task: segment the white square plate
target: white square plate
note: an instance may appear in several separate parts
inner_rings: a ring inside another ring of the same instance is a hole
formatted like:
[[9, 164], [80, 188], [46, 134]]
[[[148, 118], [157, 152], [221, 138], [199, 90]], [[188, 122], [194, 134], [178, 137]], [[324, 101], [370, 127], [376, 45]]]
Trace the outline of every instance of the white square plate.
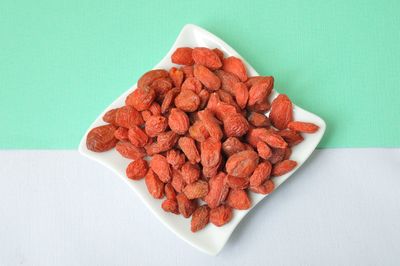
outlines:
[[[154, 214], [161, 222], [182, 239], [194, 247], [202, 251], [211, 255], [215, 255], [219, 253], [236, 227], [243, 218], [250, 210], [242, 211], [235, 210], [232, 221], [222, 227], [217, 227], [211, 224], [204, 229], [196, 233], [190, 232], [190, 223], [191, 219], [186, 219], [180, 216], [164, 212], [161, 208], [161, 200], [154, 199], [148, 192], [144, 180], [138, 181], [133, 181], [127, 178], [125, 174], [125, 170], [130, 160], [124, 158], [117, 153], [115, 149], [101, 153], [96, 153], [91, 151], [86, 148], [86, 132], [81, 141], [79, 147], [79, 152], [83, 155], [102, 164], [113, 171], [129, 185], [137, 194], [143, 202]], [[195, 25], [189, 24], [183, 28], [171, 49], [161, 61], [153, 69], [168, 69], [175, 65], [171, 63], [170, 57], [176, 48], [185, 46], [194, 47], [200, 46], [214, 48], [218, 48], [224, 52], [226, 56], [235, 56], [240, 58], [245, 62], [249, 76], [254, 76], [259, 75], [235, 50], [219, 38], [207, 31]], [[280, 185], [286, 180], [301, 166], [314, 150], [320, 141], [325, 131], [326, 126], [324, 121], [319, 117], [294, 105], [294, 119], [301, 121], [311, 122], [321, 127], [315, 134], [303, 134], [304, 138], [303, 142], [293, 148], [291, 159], [298, 161], [298, 166], [292, 172], [273, 179], [276, 187]], [[126, 97], [136, 88], [136, 83], [103, 111], [90, 126], [88, 131], [94, 127], [104, 124], [102, 117], [107, 110], [123, 106]], [[250, 193], [253, 207], [265, 197], [265, 195]], [[269, 99], [273, 99], [279, 94], [274, 90]]]

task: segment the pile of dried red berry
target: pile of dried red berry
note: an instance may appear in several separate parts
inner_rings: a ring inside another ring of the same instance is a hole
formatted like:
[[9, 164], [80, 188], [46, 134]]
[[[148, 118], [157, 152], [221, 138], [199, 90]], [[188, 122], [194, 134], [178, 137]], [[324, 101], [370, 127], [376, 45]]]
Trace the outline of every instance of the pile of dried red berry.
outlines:
[[[290, 159], [292, 147], [303, 140], [301, 133], [313, 133], [318, 130], [318, 126], [305, 122], [293, 121], [293, 107], [289, 98], [282, 93], [270, 103], [269, 98], [275, 80], [270, 76], [262, 76], [248, 77], [245, 66], [239, 58], [232, 56], [225, 58], [223, 52], [218, 49], [181, 47], [177, 49], [171, 57], [173, 63], [184, 66], [178, 68], [173, 66], [169, 71], [162, 69], [152, 70], [144, 74], [137, 83], [137, 88], [126, 99], [125, 106], [108, 111], [102, 119], [108, 124], [94, 128], [87, 134], [87, 149], [96, 152], [103, 152], [115, 148], [122, 156], [134, 160], [127, 166], [126, 173], [127, 177], [134, 180], [144, 179], [150, 194], [157, 199], [165, 198], [160, 206], [167, 212], [181, 214], [186, 218], [192, 216], [191, 230], [195, 232], [202, 229], [210, 222], [217, 226], [222, 226], [232, 219], [232, 209], [244, 210], [251, 208], [251, 201], [248, 195], [249, 190], [256, 193], [267, 194], [274, 190], [274, 183], [271, 177], [283, 175], [294, 169], [298, 163]], [[268, 115], [263, 114], [270, 111]]]

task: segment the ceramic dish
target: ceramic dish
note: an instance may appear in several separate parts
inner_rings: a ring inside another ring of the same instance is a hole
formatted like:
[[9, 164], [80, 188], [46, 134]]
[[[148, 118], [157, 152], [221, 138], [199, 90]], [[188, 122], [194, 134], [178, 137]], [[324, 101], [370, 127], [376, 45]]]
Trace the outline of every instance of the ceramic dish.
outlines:
[[[97, 153], [90, 151], [86, 148], [86, 132], [81, 141], [79, 147], [79, 152], [83, 155], [91, 159], [96, 161], [115, 172], [118, 177], [123, 179], [141, 199], [145, 205], [149, 208], [160, 221], [179, 237], [194, 247], [202, 251], [211, 255], [215, 255], [219, 253], [226, 243], [235, 228], [251, 209], [244, 211], [235, 210], [232, 221], [222, 227], [217, 227], [211, 224], [202, 230], [195, 233], [190, 232], [190, 219], [164, 212], [161, 207], [161, 200], [154, 199], [148, 192], [144, 180], [138, 181], [133, 181], [127, 178], [125, 174], [125, 170], [130, 160], [124, 158], [114, 150], [102, 153]], [[171, 63], [170, 57], [176, 48], [185, 46], [194, 47], [201, 47], [218, 48], [224, 52], [226, 56], [235, 56], [240, 58], [245, 62], [249, 76], [259, 75], [235, 50], [219, 38], [207, 31], [195, 25], [188, 24], [183, 28], [171, 49], [161, 61], [154, 69], [162, 68], [167, 69], [175, 65]], [[293, 111], [295, 120], [311, 122], [321, 127], [315, 134], [303, 134], [304, 138], [303, 142], [293, 148], [291, 159], [297, 161], [298, 165], [294, 170], [287, 174], [274, 178], [274, 182], [277, 187], [290, 177], [301, 166], [314, 150], [324, 134], [326, 126], [324, 121], [316, 115], [304, 110], [295, 105]], [[103, 111], [90, 126], [89, 130], [94, 127], [104, 124], [102, 117], [107, 110], [123, 106], [126, 96], [136, 88], [136, 83]], [[253, 207], [263, 199], [265, 195], [257, 194], [250, 192]], [[271, 100], [279, 94], [274, 90], [270, 97]]]

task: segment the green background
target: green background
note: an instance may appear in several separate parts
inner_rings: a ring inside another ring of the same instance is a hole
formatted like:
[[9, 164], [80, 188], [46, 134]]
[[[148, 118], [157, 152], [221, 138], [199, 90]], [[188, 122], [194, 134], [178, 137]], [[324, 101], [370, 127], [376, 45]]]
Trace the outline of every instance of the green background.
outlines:
[[296, 104], [319, 115], [326, 120], [328, 126], [326, 135], [319, 147], [400, 147], [400, 1], [209, 1], [19, 1], [0, 0], [0, 148], [28, 148], [75, 149], [90, 123], [118, 96], [132, 85], [142, 73], [153, 67], [169, 49], [182, 27], [187, 23], [193, 23], [205, 28], [225, 40], [252, 64], [259, 73], [266, 75], [274, 75], [278, 90], [288, 94]]

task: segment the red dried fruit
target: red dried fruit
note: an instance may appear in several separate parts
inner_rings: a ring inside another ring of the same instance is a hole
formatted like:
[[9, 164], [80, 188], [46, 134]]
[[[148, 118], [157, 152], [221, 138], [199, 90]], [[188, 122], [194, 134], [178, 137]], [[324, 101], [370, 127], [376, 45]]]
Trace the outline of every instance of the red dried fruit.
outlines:
[[155, 99], [156, 97], [156, 93], [154, 89], [148, 86], [144, 86], [146, 87], [140, 87], [135, 90], [130, 94], [126, 97], [125, 104], [128, 106], [133, 106], [136, 110], [140, 111], [147, 110]]
[[274, 190], [275, 186], [272, 180], [266, 180], [263, 184], [257, 187], [250, 187], [250, 190], [256, 193], [263, 194], [265, 195], [270, 193]]
[[183, 66], [179, 69], [182, 70], [184, 73], [184, 75], [186, 79], [194, 76], [193, 73], [193, 66]]
[[223, 133], [218, 123], [218, 122], [213, 115], [209, 110], [206, 109], [197, 113], [204, 126], [208, 132], [211, 137], [218, 140], [222, 138], [223, 137]]
[[217, 54], [217, 55], [220, 59], [221, 61], [221, 63], [224, 57], [224, 55], [223, 51], [219, 50], [221, 49], [215, 48], [211, 50], [216, 54]]
[[156, 95], [156, 99], [159, 101], [161, 101], [169, 90], [171, 90], [173, 86], [172, 81], [170, 78], [161, 78], [156, 80], [149, 86], [155, 91]]
[[211, 71], [206, 67], [205, 66], [196, 64], [195, 66], [194, 64], [194, 76], [207, 88], [214, 91], [219, 89], [221, 85], [221, 82], [219, 78]]
[[274, 81], [273, 77], [264, 77], [264, 78], [260, 80], [253, 85], [251, 87], [249, 91], [249, 96], [248, 105], [253, 105], [257, 103], [262, 101], [268, 97], [272, 90], [273, 89]]
[[137, 147], [132, 144], [131, 142], [127, 141], [119, 141], [116, 145], [115, 147], [116, 149], [123, 157], [134, 160], [142, 158], [146, 156], [145, 150], [142, 148]]
[[247, 76], [246, 69], [241, 59], [240, 59], [236, 57], [232, 56], [223, 59], [223, 67], [222, 69], [227, 72], [234, 74], [243, 82], [244, 82], [247, 80]]
[[253, 187], [258, 187], [268, 179], [269, 179], [271, 173], [272, 167], [271, 163], [269, 161], [265, 161], [265, 162], [260, 163], [256, 168], [253, 173], [250, 177], [250, 186]]
[[103, 119], [104, 122], [111, 124], [116, 125], [115, 120], [116, 114], [119, 108], [114, 108], [116, 109], [112, 109], [108, 111], [104, 114], [102, 119]]
[[136, 125], [142, 125], [144, 122], [141, 115], [134, 107], [130, 106], [125, 106], [120, 108], [119, 108], [116, 113], [115, 122], [116, 125], [128, 128], [132, 127]]
[[190, 162], [194, 164], [200, 162], [200, 156], [194, 141], [192, 138], [188, 137], [182, 137], [178, 140], [178, 144], [181, 149], [184, 153]]
[[169, 77], [170, 77], [172, 81], [174, 86], [178, 88], [180, 88], [183, 82], [184, 78], [184, 74], [182, 70], [175, 68], [177, 67], [172, 67], [169, 72]]
[[181, 172], [175, 169], [173, 169], [172, 172], [172, 179], [171, 183], [176, 192], [180, 193], [181, 192], [182, 192], [185, 186], [185, 181], [183, 179]]
[[144, 122], [148, 120], [148, 118], [152, 116], [152, 114], [149, 110], [145, 110], [140, 112]]
[[315, 133], [319, 128], [319, 126], [315, 125], [316, 124], [305, 122], [293, 121], [289, 123], [288, 123], [287, 127], [292, 130], [305, 133]]
[[222, 144], [222, 148], [224, 152], [228, 157], [236, 153], [246, 150], [246, 147], [238, 138], [234, 137], [230, 137], [225, 140], [226, 141]]
[[167, 199], [165, 200], [164, 200], [161, 206], [164, 211], [176, 214], [179, 214], [178, 205], [177, 201], [174, 199]]
[[220, 168], [222, 161], [221, 159], [220, 161], [216, 166], [210, 167], [203, 167], [202, 172], [203, 173], [203, 177], [207, 179], [212, 177], [216, 175], [218, 172]]
[[267, 112], [271, 107], [271, 103], [270, 105], [268, 98], [266, 98], [260, 102], [256, 103], [255, 104], [251, 106], [247, 106], [247, 109], [250, 111], [258, 112], [263, 113]]
[[227, 115], [223, 121], [224, 127], [224, 129], [226, 136], [230, 137], [234, 136], [235, 137], [239, 137], [245, 135], [249, 128], [249, 126], [248, 122], [241, 114], [237, 113], [232, 113], [234, 114]]
[[221, 89], [228, 92], [232, 95], [236, 94], [235, 93], [233, 90], [234, 84], [240, 81], [238, 77], [231, 73], [226, 72], [222, 70], [216, 70], [215, 73], [219, 78], [221, 81]]
[[177, 169], [181, 168], [181, 167], [185, 162], [185, 155], [181, 152], [177, 150], [173, 149], [169, 150], [168, 149], [166, 156], [167, 162], [173, 167], [171, 168]]
[[161, 113], [163, 113], [163, 114], [167, 112], [171, 106], [176, 96], [180, 93], [180, 89], [178, 88], [174, 88], [167, 92], [162, 102], [161, 107]]
[[245, 84], [241, 82], [238, 82], [234, 84], [233, 89], [236, 101], [238, 105], [241, 109], [244, 109], [246, 107], [249, 95], [248, 89], [246, 85]]
[[192, 138], [199, 142], [205, 141], [209, 136], [209, 134], [202, 121], [196, 121], [189, 129], [189, 133]]
[[155, 117], [154, 115], [149, 118], [148, 119], [145, 124], [145, 131], [148, 136], [153, 137], [154, 137], [165, 131], [168, 125], [168, 122], [166, 118], [160, 115], [156, 116]]
[[292, 151], [290, 147], [288, 147], [283, 150], [285, 151], [283, 160], [285, 160], [289, 159], [292, 153]]
[[193, 164], [189, 162], [187, 162], [183, 164], [181, 168], [181, 175], [186, 184], [190, 184], [196, 182], [200, 177], [200, 169], [198, 165], [199, 164]]
[[229, 175], [240, 177], [248, 177], [252, 174], [256, 167], [257, 167], [259, 158], [257, 153], [253, 151], [251, 151], [245, 150], [232, 155], [228, 159], [226, 163], [226, 170]]
[[149, 192], [154, 198], [159, 199], [163, 198], [164, 196], [164, 184], [153, 171], [152, 169], [149, 169], [145, 177], [145, 183]]
[[268, 127], [270, 126], [270, 122], [267, 116], [263, 114], [256, 112], [251, 112], [248, 118], [249, 123], [256, 127]]
[[297, 166], [297, 162], [292, 160], [286, 160], [279, 162], [274, 165], [273, 166], [271, 175], [274, 176], [280, 176], [285, 174], [291, 171]]
[[229, 191], [229, 188], [226, 181], [226, 177], [225, 173], [221, 172], [216, 175], [210, 178], [209, 183], [209, 191], [207, 195], [204, 199], [204, 200], [208, 205], [211, 208], [215, 208], [221, 204], [225, 199]]
[[245, 189], [249, 187], [249, 179], [247, 178], [237, 177], [228, 175], [227, 178], [227, 184], [230, 188], [235, 189]]
[[148, 86], [152, 84], [155, 80], [162, 78], [166, 78], [168, 77], [168, 73], [166, 70], [160, 69], [154, 69], [156, 70], [151, 70], [142, 75], [143, 76], [139, 79], [137, 84], [139, 88], [143, 88]]
[[144, 131], [140, 128], [138, 126], [134, 126], [129, 129], [128, 134], [129, 141], [135, 146], [138, 147], [144, 147], [148, 142], [148, 137]]
[[148, 170], [148, 166], [147, 161], [141, 158], [139, 158], [129, 164], [126, 169], [126, 174], [128, 178], [135, 180], [139, 180], [145, 177], [146, 174]]
[[189, 77], [191, 78], [187, 78], [183, 83], [181, 88], [182, 90], [186, 90], [187, 89], [192, 91], [196, 93], [197, 95], [202, 89], [202, 83], [195, 77]]
[[153, 115], [161, 115], [161, 109], [160, 105], [156, 102], [154, 102], [150, 105], [149, 110], [152, 114]]
[[222, 63], [220, 59], [216, 53], [210, 49], [209, 48], [201, 47], [197, 47], [193, 49], [192, 55], [193, 59], [196, 64], [199, 64], [211, 69], [217, 69], [221, 67]]
[[200, 104], [200, 99], [198, 95], [194, 92], [190, 90], [182, 90], [175, 98], [174, 100], [175, 106], [182, 110], [186, 112], [193, 112], [197, 110]]
[[259, 155], [261, 158], [266, 159], [270, 158], [272, 155], [272, 151], [270, 147], [264, 142], [263, 141], [259, 141], [257, 144], [257, 151]]
[[208, 138], [208, 139], [201, 143], [201, 163], [203, 167], [213, 167], [217, 165], [220, 162], [221, 158], [221, 149], [222, 145], [220, 141], [212, 138]]
[[86, 145], [87, 149], [96, 152], [103, 152], [111, 149], [116, 146], [117, 141], [118, 141], [114, 136], [114, 134], [117, 129], [118, 128], [111, 124], [109, 125], [105, 125], [101, 126], [91, 129], [87, 135], [86, 141]]
[[251, 204], [251, 203], [250, 199], [245, 191], [240, 189], [231, 189], [227, 197], [227, 205], [231, 207], [232, 208], [240, 210], [246, 210], [250, 208]]
[[209, 222], [209, 216], [210, 208], [206, 205], [201, 205], [203, 206], [199, 206], [194, 212], [192, 216], [191, 225], [191, 230], [192, 232], [196, 232], [204, 228]]
[[252, 130], [251, 134], [260, 140], [264, 141], [265, 142], [270, 146], [276, 148], [286, 148], [287, 146], [287, 144], [282, 137], [277, 134], [267, 130], [268, 129], [262, 128], [257, 128]]
[[292, 147], [302, 142], [304, 139], [301, 135], [301, 134], [295, 131], [291, 130], [282, 130], [277, 132], [277, 134], [281, 136], [288, 144], [289, 147]]
[[186, 186], [183, 191], [187, 198], [190, 199], [195, 199], [205, 197], [208, 193], [208, 183], [205, 181], [199, 180], [199, 181], [186, 185]]
[[210, 222], [219, 227], [229, 222], [232, 218], [232, 211], [231, 207], [224, 205], [222, 205], [216, 208], [212, 208], [210, 211]]
[[128, 138], [128, 129], [123, 127], [119, 127], [114, 133], [114, 137], [119, 140], [127, 140]]
[[272, 148], [272, 155], [267, 159], [272, 163], [270, 164], [275, 164], [283, 160], [285, 155], [285, 148], [279, 149], [281, 148]]
[[151, 160], [150, 163], [150, 167], [157, 175], [162, 182], [167, 183], [171, 180], [172, 177], [170, 167], [168, 163], [166, 158], [162, 155], [158, 154], [154, 154], [156, 155], [153, 155]]
[[270, 120], [272, 125], [276, 128], [279, 129], [283, 129], [287, 128], [289, 122], [293, 120], [293, 116], [292, 111], [293, 107], [291, 102], [289, 98], [285, 95], [283, 94], [279, 94], [272, 102], [271, 107], [271, 111], [269, 115]]
[[190, 125], [189, 122], [189, 118], [186, 113], [181, 110], [176, 108], [172, 108], [170, 112], [170, 114], [168, 118], [168, 124], [172, 131], [173, 131], [180, 135], [184, 135], [187, 131], [188, 130]]
[[194, 63], [194, 61], [192, 57], [192, 53], [193, 49], [189, 47], [180, 47], [179, 49], [178, 47], [172, 55], [171, 58], [172, 63], [183, 65], [193, 65]]
[[194, 200], [189, 200], [184, 193], [181, 193], [177, 195], [176, 200], [177, 198], [179, 212], [186, 218], [190, 217], [196, 209], [197, 207], [197, 202]]
[[202, 89], [199, 93], [198, 95], [200, 99], [200, 104], [199, 108], [202, 109], [204, 109], [207, 104], [208, 100], [209, 100], [210, 94], [206, 89]]
[[175, 200], [176, 198], [176, 192], [172, 184], [171, 183], [167, 183], [166, 185], [165, 183], [164, 192], [167, 199]]

